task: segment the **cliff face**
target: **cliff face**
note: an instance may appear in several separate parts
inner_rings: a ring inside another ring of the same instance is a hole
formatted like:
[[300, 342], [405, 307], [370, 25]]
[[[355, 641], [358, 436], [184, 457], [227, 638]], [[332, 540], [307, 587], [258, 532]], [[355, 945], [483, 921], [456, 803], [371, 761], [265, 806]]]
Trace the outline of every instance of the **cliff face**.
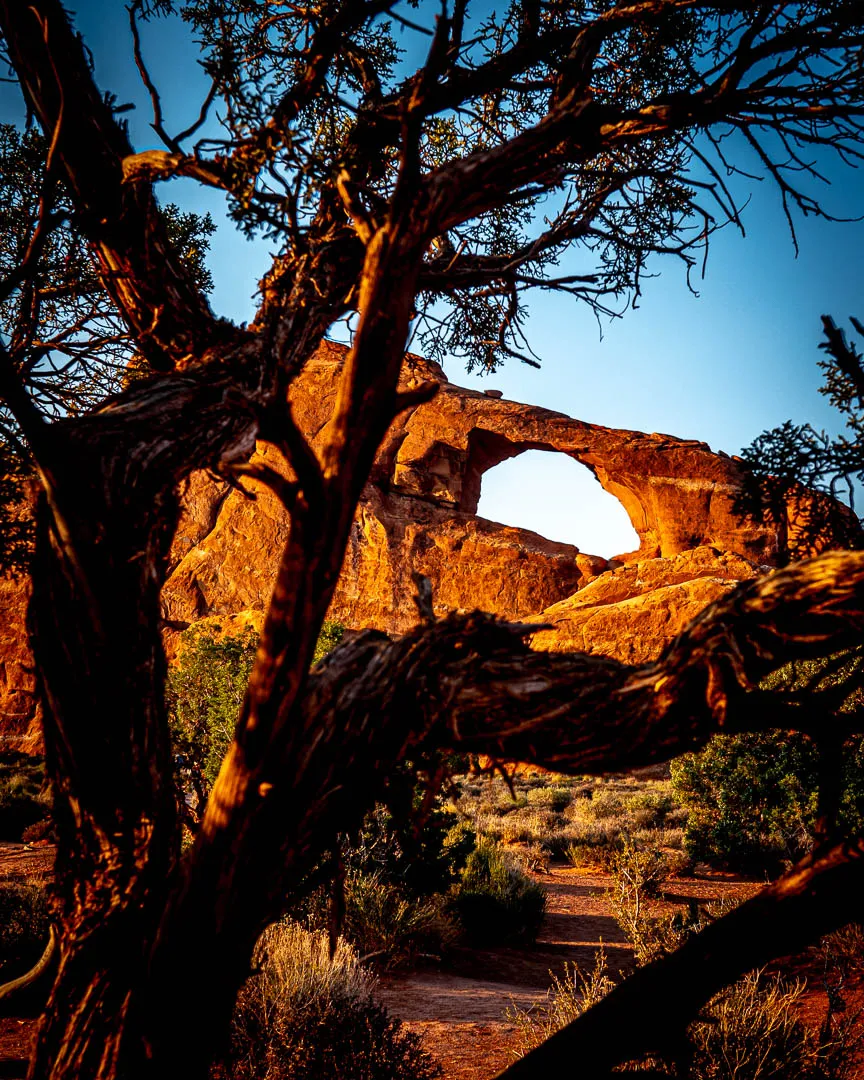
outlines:
[[[570, 647], [585, 587], [610, 599], [592, 602], [592, 633], [578, 636], [585, 646], [631, 658], [634, 646], [621, 624], [652, 607], [651, 635], [642, 648], [657, 652], [701, 607], [735, 582], [776, 559], [777, 537], [771, 528], [744, 523], [732, 510], [741, 475], [736, 462], [698, 442], [589, 425], [550, 411], [493, 397], [449, 384], [438, 367], [412, 357], [404, 381], [434, 378], [442, 385], [436, 399], [401, 418], [387, 436], [357, 515], [330, 616], [351, 627], [403, 632], [415, 623], [413, 571], [430, 577], [437, 612], [476, 607], [516, 620], [537, 616], [545, 622], [551, 608], [559, 631], [538, 637], [544, 648]], [[274, 496], [260, 485], [249, 484], [254, 501], [220, 483], [196, 475], [186, 495], [186, 512], [175, 543], [176, 564], [163, 592], [164, 614], [173, 632], [201, 618], [264, 609], [290, 522]], [[622, 502], [641, 541], [638, 550], [607, 560], [525, 530], [497, 524], [476, 516], [483, 472], [530, 448], [565, 453], [590, 468], [602, 486]], [[314, 443], [320, 439], [332, 409], [341, 348], [327, 346], [294, 387], [292, 401], [298, 423]], [[609, 628], [600, 633], [599, 611], [625, 602], [629, 605]], [[650, 601], [638, 599], [667, 585], [674, 590]], [[576, 604], [566, 622], [557, 608]], [[278, 468], [271, 450], [259, 452]], [[651, 572], [628, 569], [650, 564]]]
[[[402, 379], [407, 386], [432, 378], [442, 386], [434, 400], [402, 416], [387, 435], [357, 514], [330, 616], [349, 627], [404, 632], [415, 623], [413, 571], [430, 577], [437, 612], [476, 607], [516, 620], [533, 619], [554, 626], [534, 638], [537, 649], [597, 651], [634, 663], [653, 657], [709, 602], [777, 560], [777, 530], [740, 520], [732, 508], [742, 478], [738, 463], [698, 442], [586, 424], [554, 412], [450, 385], [438, 366], [410, 356]], [[182, 628], [207, 617], [227, 627], [261, 624], [291, 521], [267, 487], [244, 481], [251, 498], [206, 474], [193, 474], [184, 493], [184, 513], [173, 546], [171, 571], [162, 593], [166, 644], [170, 653]], [[476, 515], [484, 471], [530, 448], [565, 453], [589, 468], [603, 487], [623, 503], [641, 543], [638, 549], [608, 561], [527, 531], [490, 522]], [[32, 675], [23, 626], [28, 584], [0, 581], [6, 617], [0, 643], [0, 745], [31, 748], [38, 739]], [[291, 390], [295, 420], [315, 446], [320, 442], [333, 408], [342, 347], [327, 343]], [[270, 448], [257, 451], [276, 468], [286, 469]]]

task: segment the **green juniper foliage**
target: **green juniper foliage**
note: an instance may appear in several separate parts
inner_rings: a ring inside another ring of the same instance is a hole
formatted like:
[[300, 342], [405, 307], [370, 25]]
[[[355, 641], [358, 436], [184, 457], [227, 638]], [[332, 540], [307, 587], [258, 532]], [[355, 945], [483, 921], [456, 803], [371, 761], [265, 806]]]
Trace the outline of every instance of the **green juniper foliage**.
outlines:
[[[693, 151], [689, 139], [656, 137], [608, 147], [603, 154], [561, 165], [559, 180], [540, 202], [534, 189], [517, 193], [438, 238], [429, 254], [417, 306], [416, 340], [423, 354], [437, 361], [449, 356], [491, 373], [509, 356], [531, 364], [538, 362], [525, 337], [525, 294], [535, 288], [558, 289], [589, 305], [598, 315], [618, 313], [637, 297], [650, 255], [659, 251], [680, 259], [688, 274], [714, 226], [713, 213], [729, 214], [720, 201], [708, 210], [713, 195], [686, 175]], [[399, 165], [398, 137], [381, 139], [382, 126], [370, 114], [398, 92], [427, 42], [410, 33], [397, 7], [344, 32], [325, 79], [294, 116], [283, 100], [284, 87], [292, 82], [311, 32], [308, 9], [286, 7], [275, 19], [266, 0], [195, 0], [177, 7], [205, 47], [204, 69], [215, 81], [231, 119], [199, 145], [199, 153], [225, 156], [232, 212], [242, 230], [282, 242], [288, 259], [300, 257], [321, 193], [337, 174], [362, 177], [362, 202], [373, 209], [393, 192]], [[517, 79], [498, 81], [476, 94], [469, 107], [431, 109], [422, 122], [418, 167], [425, 173], [476, 152], [492, 149], [540, 121], [550, 107], [550, 88], [567, 65], [573, 36], [553, 31], [586, 23], [607, 8], [606, 2], [552, 0], [532, 6], [514, 0], [493, 11], [483, 6], [463, 12], [457, 72], [462, 73], [496, 61], [531, 34], [547, 35], [547, 46]], [[647, 98], [685, 92], [699, 86], [714, 43], [714, 26], [691, 12], [675, 11], [604, 38], [590, 89], [597, 107], [638, 108]], [[465, 273], [442, 280], [457, 256], [468, 256]], [[366, 156], [369, 144], [378, 148], [371, 168]], [[288, 113], [277, 130], [267, 119]]]
[[[818, 364], [825, 376], [820, 391], [841, 414], [847, 431], [835, 438], [807, 423], [797, 424], [790, 420], [776, 428], [762, 433], [741, 455], [749, 470], [738, 508], [757, 518], [769, 518], [783, 523], [787, 499], [802, 485], [831, 497], [806, 503], [799, 508], [795, 535], [786, 539], [781, 555], [788, 559], [806, 554], [813, 544], [836, 546], [838, 536], [845, 546], [856, 548], [864, 545], [864, 538], [855, 509], [856, 486], [864, 482], [864, 369], [859, 349], [829, 317], [823, 317], [825, 337], [820, 347], [828, 356]], [[864, 337], [864, 326], [853, 317], [851, 323], [858, 336]], [[852, 510], [848, 513], [833, 501], [838, 497], [846, 502]]]
[[[75, 226], [71, 201], [60, 179], [45, 180], [47, 141], [36, 128], [22, 132], [12, 124], [0, 124], [0, 279], [5, 287], [0, 299], [0, 340], [37, 410], [48, 419], [59, 419], [88, 411], [122, 389], [130, 379], [147, 374], [134, 350], [134, 343], [99, 278], [95, 260]], [[28, 448], [6, 407], [0, 404], [0, 570], [23, 571], [28, 564], [32, 537], [32, 522], [28, 510], [25, 483], [33, 474]], [[213, 284], [205, 260], [215, 226], [209, 214], [185, 213], [172, 203], [161, 209], [169, 237], [200, 290], [210, 291]], [[44, 211], [44, 238], [25, 281], [18, 276], [33, 245], [33, 230], [42, 207]]]
[[[258, 646], [258, 634], [251, 626], [240, 634], [220, 636], [220, 628], [192, 628], [183, 633], [179, 659], [169, 670], [166, 687], [166, 693], [181, 805], [189, 812], [185, 816], [187, 825], [194, 826], [200, 819], [206, 800], [234, 734]], [[345, 629], [336, 622], [325, 622], [314, 653], [314, 663], [339, 644]]]

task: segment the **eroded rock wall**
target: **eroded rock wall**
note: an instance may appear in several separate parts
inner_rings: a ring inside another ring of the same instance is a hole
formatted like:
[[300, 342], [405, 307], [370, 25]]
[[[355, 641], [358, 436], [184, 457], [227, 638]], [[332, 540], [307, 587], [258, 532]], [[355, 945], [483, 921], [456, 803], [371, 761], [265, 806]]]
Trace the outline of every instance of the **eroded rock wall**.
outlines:
[[[742, 475], [738, 462], [698, 442], [583, 423], [558, 413], [450, 385], [439, 366], [408, 356], [403, 377], [406, 387], [433, 378], [441, 387], [434, 400], [401, 416], [387, 435], [359, 507], [330, 615], [348, 627], [403, 632], [416, 623], [413, 572], [430, 577], [437, 612], [476, 607], [515, 620], [533, 619], [553, 626], [535, 635], [535, 648], [603, 653], [633, 663], [652, 658], [709, 602], [777, 560], [777, 530], [743, 521], [733, 510]], [[209, 474], [190, 477], [162, 599], [166, 646], [171, 653], [182, 630], [204, 618], [226, 630], [261, 625], [291, 521], [268, 487], [248, 481], [249, 497]], [[623, 503], [640, 541], [638, 549], [607, 560], [528, 531], [498, 524], [476, 516], [483, 474], [500, 462], [532, 448], [563, 453], [589, 467], [601, 485]], [[0, 746], [32, 749], [38, 739], [38, 713], [23, 618], [30, 584], [11, 580], [0, 582], [5, 618], [0, 637]], [[314, 446], [320, 445], [333, 409], [343, 347], [326, 342], [291, 390], [295, 419]], [[274, 468], [287, 469], [271, 447], [257, 450]]]
[[[438, 367], [411, 356], [406, 367], [405, 384], [434, 377], [442, 386], [436, 398], [401, 418], [387, 436], [357, 515], [330, 616], [348, 625], [402, 633], [415, 623], [413, 571], [430, 577], [437, 612], [476, 607], [513, 619], [524, 619], [568, 599], [606, 571], [630, 563], [668, 559], [698, 547], [739, 556], [736, 566], [771, 564], [776, 558], [777, 536], [770, 528], [746, 524], [734, 513], [733, 502], [741, 481], [738, 463], [698, 442], [590, 425], [544, 409], [496, 398], [449, 384]], [[175, 543], [177, 563], [163, 591], [165, 621], [176, 631], [202, 617], [264, 609], [272, 587], [279, 555], [291, 523], [270, 490], [250, 483], [254, 501], [218, 482], [194, 476], [185, 500], [187, 509]], [[529, 532], [487, 521], [476, 514], [484, 471], [530, 448], [565, 453], [589, 467], [603, 487], [621, 500], [641, 541], [638, 550], [607, 560]], [[342, 348], [328, 344], [293, 387], [292, 402], [297, 422], [314, 444], [320, 442], [333, 407]], [[270, 464], [280, 467], [272, 450], [261, 449]], [[727, 581], [728, 567], [714, 576]]]

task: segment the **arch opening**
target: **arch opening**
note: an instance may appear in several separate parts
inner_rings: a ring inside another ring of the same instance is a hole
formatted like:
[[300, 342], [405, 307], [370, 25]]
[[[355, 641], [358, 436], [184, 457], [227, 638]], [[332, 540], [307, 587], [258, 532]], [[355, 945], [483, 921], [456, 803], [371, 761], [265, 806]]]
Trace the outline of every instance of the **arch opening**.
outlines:
[[550, 540], [574, 545], [583, 553], [608, 558], [639, 548], [639, 538], [624, 507], [615, 497], [604, 490], [588, 468], [564, 453], [541, 450], [527, 450], [491, 468], [482, 475], [477, 515], [502, 524], [531, 530]]

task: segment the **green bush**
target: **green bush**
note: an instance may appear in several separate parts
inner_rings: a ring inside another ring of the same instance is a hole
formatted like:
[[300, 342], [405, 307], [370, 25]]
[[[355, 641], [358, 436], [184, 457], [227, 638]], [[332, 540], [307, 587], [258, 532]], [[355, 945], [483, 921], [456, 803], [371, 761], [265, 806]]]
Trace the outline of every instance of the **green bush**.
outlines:
[[544, 917], [547, 893], [515, 864], [511, 855], [503, 847], [489, 840], [479, 842], [469, 856], [452, 900], [452, 907], [470, 939], [477, 943], [534, 942]]
[[[685, 755], [672, 763], [673, 788], [690, 815], [685, 842], [692, 856], [736, 869], [773, 871], [804, 854], [812, 845], [817, 802], [818, 750], [805, 735], [776, 731], [758, 734], [717, 735], [701, 753]], [[829, 695], [838, 714], [854, 714], [864, 703], [864, 691], [860, 687], [861, 649], [820, 661], [802, 660], [784, 666], [759, 684], [763, 692], [794, 693], [806, 700], [808, 695]], [[858, 735], [844, 747], [841, 808], [837, 824], [841, 832], [850, 837], [864, 832], [864, 740]], [[825, 715], [826, 729], [830, 730], [831, 715]]]
[[362, 875], [378, 874], [386, 881], [420, 898], [447, 892], [457, 880], [476, 841], [474, 832], [437, 801], [430, 812], [425, 813], [418, 824], [416, 816], [423, 791], [414, 791], [414, 806], [404, 814], [404, 819], [396, 819], [390, 809], [380, 804], [367, 815], [359, 832], [343, 855], [346, 868]]
[[673, 784], [678, 797], [690, 813], [685, 833], [685, 849], [695, 858], [717, 863], [730, 868], [754, 871], [778, 869], [784, 859], [795, 859], [810, 847], [816, 810], [817, 754], [809, 740], [801, 734], [769, 734], [715, 735], [701, 753], [684, 755], [672, 763]]
[[[395, 820], [388, 808], [379, 804], [366, 817], [357, 838], [340, 852], [345, 871], [342, 934], [364, 957], [374, 958], [377, 965], [394, 966], [412, 962], [420, 954], [440, 955], [455, 939], [458, 933], [443, 896], [457, 880], [475, 841], [474, 833], [438, 804], [419, 826], [409, 818]], [[330, 926], [330, 891], [322, 888], [294, 907], [293, 914], [318, 930]]]
[[374, 983], [359, 962], [355, 951], [342, 940], [331, 958], [326, 933], [308, 931], [288, 920], [269, 927], [258, 943], [253, 960], [254, 973], [239, 993], [232, 1023], [229, 1053], [216, 1072], [233, 1080], [435, 1080], [441, 1070], [421, 1047], [419, 1037], [405, 1030], [371, 996]]
[[[178, 798], [190, 809], [193, 819], [199, 819], [234, 733], [258, 646], [258, 634], [251, 626], [239, 634], [218, 636], [219, 627], [200, 629], [193, 626], [181, 635], [181, 648], [177, 662], [169, 668], [166, 686], [166, 696], [178, 786]], [[315, 649], [314, 662], [318, 661], [340, 641], [345, 629], [337, 623], [325, 622]]]
[[50, 915], [48, 899], [44, 889], [34, 884], [2, 884], [0, 888], [0, 982], [15, 978], [27, 971], [35, 964], [44, 950], [49, 937]]
[[25, 830], [49, 817], [51, 812], [51, 800], [45, 777], [44, 761], [40, 758], [14, 753], [7, 753], [0, 756], [0, 841], [20, 841]]

